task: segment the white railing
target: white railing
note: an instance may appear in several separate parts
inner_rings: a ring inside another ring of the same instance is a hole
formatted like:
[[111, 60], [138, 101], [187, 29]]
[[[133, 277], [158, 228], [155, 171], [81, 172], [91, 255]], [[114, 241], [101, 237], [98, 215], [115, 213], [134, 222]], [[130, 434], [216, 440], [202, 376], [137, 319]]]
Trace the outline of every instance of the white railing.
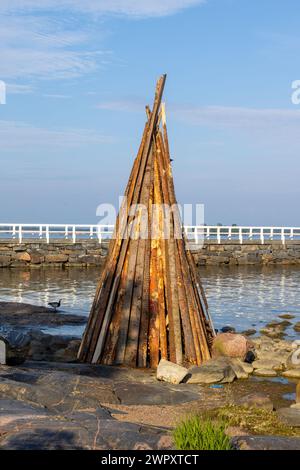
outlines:
[[[99, 243], [112, 237], [114, 225], [93, 225], [37, 224], [9, 224], [0, 224], [0, 241], [12, 240], [21, 243], [25, 241], [40, 240], [44, 240], [48, 243], [52, 240], [69, 240], [75, 243], [84, 240], [98, 240]], [[184, 230], [189, 241], [195, 244], [202, 244], [206, 241], [211, 241], [220, 244], [227, 241], [233, 241], [241, 243], [252, 241], [263, 244], [269, 241], [279, 241], [283, 244], [290, 240], [296, 240], [300, 241], [300, 227], [268, 227], [234, 226], [185, 226]]]

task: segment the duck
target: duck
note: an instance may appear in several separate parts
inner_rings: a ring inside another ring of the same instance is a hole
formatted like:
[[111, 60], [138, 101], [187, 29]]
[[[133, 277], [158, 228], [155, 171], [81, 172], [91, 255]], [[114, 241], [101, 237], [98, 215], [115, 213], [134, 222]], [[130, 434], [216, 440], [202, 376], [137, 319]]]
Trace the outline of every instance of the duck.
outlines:
[[52, 307], [54, 310], [55, 313], [57, 310], [61, 305], [62, 299], [61, 299], [57, 302], [49, 302], [48, 305]]

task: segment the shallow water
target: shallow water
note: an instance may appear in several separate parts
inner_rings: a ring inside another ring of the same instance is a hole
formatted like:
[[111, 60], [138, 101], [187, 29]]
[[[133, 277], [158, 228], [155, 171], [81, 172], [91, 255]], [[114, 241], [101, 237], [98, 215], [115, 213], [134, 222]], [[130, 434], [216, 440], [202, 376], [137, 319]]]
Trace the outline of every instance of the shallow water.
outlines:
[[[278, 315], [290, 313], [296, 317], [290, 321], [294, 323], [300, 320], [300, 269], [292, 267], [263, 267], [246, 266], [233, 268], [224, 267], [201, 269], [202, 280], [205, 287], [211, 313], [217, 328], [226, 324], [234, 326], [238, 330], [252, 329], [260, 330], [268, 321], [279, 320]], [[296, 337], [296, 333], [292, 327], [285, 330], [289, 337]]]
[[[239, 331], [251, 328], [259, 330], [268, 322], [278, 318], [279, 314], [288, 313], [295, 315], [293, 322], [300, 321], [300, 269], [292, 267], [223, 267], [201, 268], [200, 272], [207, 296], [212, 317], [217, 328], [227, 325], [233, 326]], [[88, 315], [100, 274], [100, 268], [73, 268], [71, 269], [33, 269], [29, 270], [9, 269], [0, 269], [0, 300], [24, 302], [40, 305], [46, 305], [51, 301], [55, 301], [62, 298], [62, 312], [68, 313]], [[60, 333], [81, 335], [83, 327], [60, 327]], [[296, 337], [295, 331], [291, 327], [287, 331], [289, 337]], [[48, 329], [44, 331], [58, 333], [56, 329]]]

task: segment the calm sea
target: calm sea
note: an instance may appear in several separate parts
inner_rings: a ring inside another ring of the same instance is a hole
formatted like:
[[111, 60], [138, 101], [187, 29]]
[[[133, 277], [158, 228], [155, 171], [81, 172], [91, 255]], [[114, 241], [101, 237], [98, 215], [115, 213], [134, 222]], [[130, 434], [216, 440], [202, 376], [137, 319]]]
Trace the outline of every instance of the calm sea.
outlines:
[[[227, 325], [233, 326], [240, 331], [250, 328], [259, 330], [268, 322], [278, 318], [279, 314], [288, 313], [295, 315], [295, 321], [300, 321], [300, 269], [292, 267], [248, 267], [201, 268], [200, 272], [207, 296], [212, 317], [217, 328]], [[24, 270], [14, 269], [0, 269], [0, 300], [24, 302], [46, 306], [48, 302], [63, 299], [61, 312], [75, 314], [88, 315], [100, 274], [100, 270], [95, 268], [83, 269], [77, 268], [63, 270], [57, 269], [42, 269]], [[44, 330], [48, 332], [81, 335], [83, 327], [63, 327], [58, 330], [52, 329]], [[297, 336], [293, 329], [289, 328], [287, 332], [290, 337]]]

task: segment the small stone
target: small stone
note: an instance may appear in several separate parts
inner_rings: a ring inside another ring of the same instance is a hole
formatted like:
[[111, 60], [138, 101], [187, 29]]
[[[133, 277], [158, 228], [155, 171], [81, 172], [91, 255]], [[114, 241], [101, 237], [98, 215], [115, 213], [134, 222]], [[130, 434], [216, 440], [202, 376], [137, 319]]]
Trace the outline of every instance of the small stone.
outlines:
[[234, 327], [229, 326], [226, 326], [222, 327], [220, 331], [223, 333], [235, 333], [236, 331]]
[[289, 369], [299, 369], [300, 371], [300, 352], [299, 350], [300, 346], [298, 345], [297, 344], [297, 349], [293, 350], [289, 355], [286, 360], [286, 368]]
[[164, 359], [161, 359], [161, 360], [158, 365], [157, 370], [157, 378], [158, 380], [168, 382], [174, 384], [178, 384], [182, 382], [187, 375], [189, 371], [185, 368], [177, 364], [171, 362]]
[[276, 321], [271, 322], [267, 324], [266, 323], [266, 328], [276, 328], [284, 330], [293, 324], [291, 322], [287, 320], [284, 320], [280, 322]]
[[288, 408], [282, 408], [277, 411], [278, 418], [285, 424], [289, 426], [296, 427], [300, 427], [300, 409], [296, 408], [292, 408], [290, 407]]
[[294, 315], [290, 314], [286, 313], [288, 314], [283, 314], [279, 315], [279, 318], [290, 320], [290, 319], [294, 319], [295, 317]]
[[251, 364], [254, 362], [257, 356], [256, 357], [256, 352], [252, 351], [254, 350], [249, 350], [246, 354], [245, 358], [244, 359], [244, 363]]
[[45, 262], [48, 263], [63, 263], [68, 261], [68, 257], [67, 255], [59, 254], [50, 254], [45, 257]]
[[254, 369], [268, 369], [278, 371], [282, 371], [283, 369], [283, 365], [280, 361], [276, 360], [268, 359], [261, 359], [254, 361], [252, 364]]
[[8, 365], [19, 365], [25, 362], [28, 356], [30, 345], [30, 341], [29, 336], [12, 330], [7, 333], [4, 338], [1, 338], [2, 342], [4, 342], [6, 346], [6, 356], [5, 363]]
[[291, 369], [284, 372], [281, 375], [288, 378], [293, 378], [300, 379], [300, 368], [298, 369]]
[[239, 379], [247, 379], [249, 374], [248, 374], [243, 365], [244, 364], [241, 360], [234, 358], [233, 357], [230, 361], [230, 365], [235, 373], [238, 380]]
[[297, 322], [294, 326], [294, 330], [297, 332], [300, 332], [300, 322]]
[[250, 329], [243, 331], [241, 334], [245, 336], [252, 336], [257, 333], [257, 330], [253, 329]]
[[276, 371], [275, 370], [267, 369], [258, 369], [254, 370], [254, 376], [271, 377], [276, 377], [277, 375]]
[[296, 403], [294, 404], [293, 404], [289, 407], [291, 408], [295, 408], [300, 410], [300, 403]]
[[7, 345], [7, 343], [5, 339], [1, 337], [0, 338], [0, 365], [6, 365]]
[[234, 381], [236, 377], [235, 373], [229, 362], [224, 358], [217, 359], [213, 359], [198, 367], [194, 366], [188, 370], [188, 377], [187, 382], [190, 383], [197, 384], [201, 383], [205, 384], [220, 383], [230, 383]]
[[21, 252], [16, 254], [16, 260], [21, 261], [29, 262], [31, 261], [31, 257], [29, 253], [25, 252]]
[[248, 375], [252, 374], [254, 369], [253, 367], [253, 363], [249, 363], [242, 361], [240, 361], [240, 363], [243, 368]]
[[251, 407], [273, 411], [274, 407], [273, 403], [269, 397], [264, 394], [260, 393], [255, 393], [244, 396], [235, 403], [238, 405], [240, 405], [247, 408], [253, 408]]

